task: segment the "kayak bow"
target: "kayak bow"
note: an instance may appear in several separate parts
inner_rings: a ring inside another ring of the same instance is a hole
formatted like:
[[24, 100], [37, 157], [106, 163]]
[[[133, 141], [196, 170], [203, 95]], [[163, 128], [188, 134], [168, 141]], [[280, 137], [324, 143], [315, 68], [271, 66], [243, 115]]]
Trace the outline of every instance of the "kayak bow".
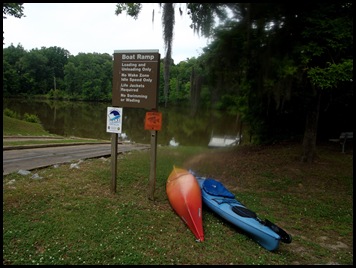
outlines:
[[204, 241], [204, 236], [202, 220], [202, 201], [201, 190], [197, 181], [195, 177], [187, 170], [180, 168], [173, 167], [173, 169], [169, 176], [167, 180], [166, 187], [166, 192], [171, 206], [176, 213], [185, 223], [196, 237], [197, 241], [201, 242]]

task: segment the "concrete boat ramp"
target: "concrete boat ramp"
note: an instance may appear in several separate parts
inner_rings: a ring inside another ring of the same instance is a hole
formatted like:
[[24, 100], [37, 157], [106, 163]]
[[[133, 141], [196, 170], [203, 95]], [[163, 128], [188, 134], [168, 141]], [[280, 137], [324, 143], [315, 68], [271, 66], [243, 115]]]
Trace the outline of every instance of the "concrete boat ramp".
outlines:
[[[18, 146], [14, 147], [7, 146], [3, 148], [3, 176], [13, 172], [17, 172], [20, 170], [31, 170], [45, 167], [57, 164], [69, 163], [73, 161], [91, 158], [106, 157], [111, 156], [111, 142], [105, 143], [68, 144], [50, 144], [34, 146], [23, 146], [20, 150]], [[143, 150], [150, 149], [150, 145], [146, 144], [126, 143], [118, 144], [118, 154], [135, 150]]]

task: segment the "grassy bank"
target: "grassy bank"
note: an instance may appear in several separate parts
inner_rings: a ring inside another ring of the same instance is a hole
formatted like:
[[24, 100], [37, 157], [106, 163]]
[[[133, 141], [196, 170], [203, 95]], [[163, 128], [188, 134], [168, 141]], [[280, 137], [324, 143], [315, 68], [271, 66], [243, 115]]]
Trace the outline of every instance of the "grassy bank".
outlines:
[[[297, 264], [353, 264], [353, 152], [341, 153], [339, 146], [319, 145], [319, 159], [312, 165], [299, 163], [300, 144], [286, 144], [272, 146], [240, 146], [233, 149], [221, 149], [215, 150], [199, 147], [158, 147], [155, 201], [148, 200], [147, 193], [150, 168], [150, 151], [139, 151], [118, 155], [117, 194], [110, 193], [111, 173], [110, 158], [91, 159], [79, 163], [79, 168], [70, 169], [68, 164], [36, 170], [26, 176], [14, 173], [3, 177], [3, 264], [265, 264], [274, 265]], [[194, 236], [170, 207], [165, 190], [165, 184], [173, 165], [192, 169], [200, 175], [213, 177], [224, 183], [242, 203], [257, 213], [262, 219], [267, 218], [291, 233], [293, 240], [291, 244], [281, 244], [277, 252], [269, 252], [203, 206], [203, 222], [205, 242], [196, 243]], [[32, 179], [34, 172], [38, 175]]]
[[54, 136], [56, 135], [52, 135], [43, 129], [42, 125], [38, 123], [33, 123], [18, 119], [9, 117], [3, 114], [3, 136], [19, 136], [17, 135], [24, 136]]
[[[43, 129], [42, 125], [39, 123], [33, 123], [3, 115], [3, 137], [12, 137], [12, 139], [3, 139], [3, 146], [19, 146], [40, 144], [67, 143], [97, 142], [103, 142], [102, 140], [98, 140], [88, 139], [76, 137], [65, 137], [57, 135], [51, 134], [47, 131]], [[25, 138], [27, 137], [42, 137], [42, 139], [20, 139], [21, 138]], [[17, 136], [19, 139], [16, 139]]]

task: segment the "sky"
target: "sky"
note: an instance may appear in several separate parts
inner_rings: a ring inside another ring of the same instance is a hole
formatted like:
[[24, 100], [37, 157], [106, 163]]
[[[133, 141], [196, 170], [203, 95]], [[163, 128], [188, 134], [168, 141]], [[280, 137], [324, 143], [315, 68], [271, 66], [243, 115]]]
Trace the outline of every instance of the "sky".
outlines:
[[[8, 15], [3, 21], [3, 29], [4, 33], [3, 48], [9, 47], [12, 43], [15, 47], [19, 44], [26, 50], [54, 47], [58, 47], [68, 50], [71, 55], [76, 55], [80, 53], [107, 53], [111, 55], [117, 50], [158, 50], [162, 58], [166, 57], [162, 31], [161, 13], [158, 3], [144, 3], [137, 20], [123, 13], [115, 16], [116, 3], [23, 3], [25, 17], [17, 18]], [[173, 43], [172, 48], [172, 58], [176, 64], [188, 58], [197, 57], [202, 54], [202, 49], [208, 45], [208, 39], [201, 37], [190, 28], [190, 18], [186, 13], [181, 16], [176, 9]], [[152, 22], [152, 10], [155, 10], [154, 22]], [[185, 11], [185, 5], [182, 3], [182, 10]]]

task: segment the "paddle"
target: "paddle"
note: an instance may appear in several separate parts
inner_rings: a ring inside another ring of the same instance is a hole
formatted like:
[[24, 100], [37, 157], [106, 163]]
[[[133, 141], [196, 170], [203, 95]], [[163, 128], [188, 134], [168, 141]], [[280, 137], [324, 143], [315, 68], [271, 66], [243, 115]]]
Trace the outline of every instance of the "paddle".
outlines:
[[278, 226], [267, 219], [264, 220], [264, 221], [259, 218], [256, 213], [244, 207], [235, 206], [231, 206], [232, 211], [239, 215], [239, 216], [246, 217], [255, 218], [257, 221], [273, 230], [276, 233], [281, 237], [281, 242], [289, 244], [292, 240], [292, 236], [289, 234], [284, 230]]

